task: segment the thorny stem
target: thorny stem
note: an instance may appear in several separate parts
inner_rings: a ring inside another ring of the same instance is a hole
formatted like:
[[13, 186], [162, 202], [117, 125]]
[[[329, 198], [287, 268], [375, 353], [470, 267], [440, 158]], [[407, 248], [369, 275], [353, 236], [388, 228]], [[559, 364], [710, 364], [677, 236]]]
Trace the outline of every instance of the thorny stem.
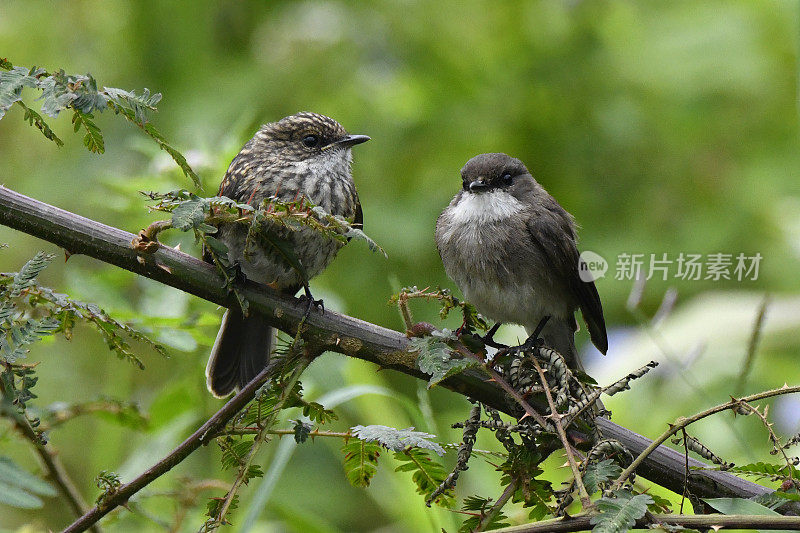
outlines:
[[742, 403], [741, 405], [759, 418], [768, 432], [770, 440], [773, 444], [774, 453], [781, 453], [787, 466], [788, 475], [789, 479], [793, 481], [793, 469], [794, 471], [792, 460], [787, 455], [784, 448], [781, 444], [780, 439], [774, 432], [772, 428], [772, 424], [768, 421], [767, 416], [768, 407], [765, 408], [763, 413], [756, 408], [747, 403]]
[[[707, 530], [717, 528], [736, 529], [783, 530], [793, 530], [800, 529], [800, 516], [744, 515], [723, 515], [717, 514], [693, 515], [659, 514], [655, 523], [647, 515], [637, 520], [635, 527], [644, 528], [651, 524], [678, 526], [694, 529]], [[591, 520], [594, 514], [583, 513], [575, 516], [553, 519], [493, 530], [496, 533], [564, 533], [584, 531], [592, 528]]]
[[[295, 431], [292, 429], [271, 429], [264, 431], [256, 427], [246, 427], [242, 428], [236, 428], [223, 431], [214, 436], [217, 437], [227, 435], [244, 435], [257, 434], [261, 433], [279, 436], [294, 435]], [[353, 438], [352, 432], [342, 432], [324, 431], [317, 429], [308, 433], [308, 438], [327, 437], [340, 438], [346, 440]]]
[[117, 488], [102, 504], [94, 507], [65, 529], [64, 533], [83, 532], [116, 507], [125, 504], [133, 495], [178, 464], [200, 446], [208, 443], [212, 437], [253, 398], [257, 388], [274, 374], [277, 365], [272, 362], [235, 395], [218, 411], [190, 436], [168, 454], [146, 471], [131, 481]]
[[313, 357], [302, 357], [293, 371], [289, 379], [284, 385], [283, 393], [273, 409], [268, 420], [260, 431], [256, 434], [253, 444], [244, 460], [240, 465], [237, 475], [231, 487], [225, 497], [218, 513], [216, 517], [212, 519], [212, 527], [217, 527], [225, 523], [225, 517], [229, 510], [235, 496], [242, 483], [244, 483], [251, 464], [255, 456], [258, 452], [261, 446], [267, 439], [266, 437], [270, 428], [281, 409], [290, 396], [295, 384], [304, 370], [313, 359]]
[[403, 298], [402, 295], [398, 299], [398, 307], [407, 330], [411, 330], [414, 324], [413, 317], [411, 313], [410, 308], [408, 304], [408, 298]]
[[583, 509], [588, 510], [593, 506], [589, 495], [582, 481], [580, 471], [572, 451], [571, 446], [561, 422], [563, 417], [558, 411], [554, 401], [544, 372], [535, 357], [531, 357], [531, 360], [540, 377], [544, 392], [551, 410], [551, 418], [553, 419], [556, 430], [563, 446], [579, 493]]
[[488, 526], [500, 512], [504, 506], [517, 490], [520, 481], [518, 477], [514, 477], [509, 485], [505, 489], [496, 502], [482, 518], [474, 531], [479, 532], [484, 531], [484, 528]]
[[776, 396], [800, 392], [800, 386], [789, 387], [788, 385], [784, 385], [783, 387], [762, 392], [738, 399], [734, 398], [723, 404], [718, 405], [689, 417], [680, 417], [672, 425], [635, 458], [633, 462], [623, 471], [614, 483], [613, 489], [619, 489], [625, 481], [649, 455], [670, 437], [690, 424], [709, 416], [726, 410], [736, 408], [742, 405], [742, 403], [747, 403]]

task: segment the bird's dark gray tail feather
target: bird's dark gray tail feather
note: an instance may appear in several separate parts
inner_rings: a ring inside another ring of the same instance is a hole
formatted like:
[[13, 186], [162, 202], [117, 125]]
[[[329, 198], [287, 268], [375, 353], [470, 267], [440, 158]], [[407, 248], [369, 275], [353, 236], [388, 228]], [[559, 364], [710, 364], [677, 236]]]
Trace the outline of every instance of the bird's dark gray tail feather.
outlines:
[[237, 310], [226, 310], [206, 368], [207, 387], [211, 393], [218, 397], [225, 397], [235, 390], [243, 387], [265, 368], [269, 360], [274, 334], [274, 330], [262, 315], [255, 314], [245, 317]]

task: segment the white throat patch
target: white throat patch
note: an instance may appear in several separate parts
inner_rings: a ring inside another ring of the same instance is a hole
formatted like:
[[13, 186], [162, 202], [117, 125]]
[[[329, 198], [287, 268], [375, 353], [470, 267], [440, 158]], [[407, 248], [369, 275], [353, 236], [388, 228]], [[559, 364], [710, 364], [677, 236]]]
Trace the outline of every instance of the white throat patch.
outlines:
[[523, 210], [523, 204], [512, 195], [502, 190], [497, 190], [479, 193], [464, 193], [460, 200], [451, 210], [452, 221], [456, 223], [481, 224], [502, 220], [515, 215]]

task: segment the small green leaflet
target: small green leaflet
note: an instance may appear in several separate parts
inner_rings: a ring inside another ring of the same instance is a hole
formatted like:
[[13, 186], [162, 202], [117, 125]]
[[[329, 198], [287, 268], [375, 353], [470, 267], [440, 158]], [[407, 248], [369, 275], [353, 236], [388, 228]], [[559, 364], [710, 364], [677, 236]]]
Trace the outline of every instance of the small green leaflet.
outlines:
[[204, 199], [191, 195], [190, 199], [179, 204], [172, 212], [172, 226], [182, 231], [186, 231], [191, 229], [196, 228], [205, 222], [205, 218], [208, 206]]
[[633, 495], [626, 491], [614, 491], [614, 497], [603, 497], [595, 503], [600, 511], [600, 514], [592, 518], [590, 523], [594, 525], [593, 533], [621, 533], [627, 531], [636, 524], [636, 520], [644, 516], [648, 509], [648, 505], [653, 503], [652, 498], [646, 494]]
[[[416, 448], [410, 448], [395, 453], [394, 458], [402, 463], [394, 471], [401, 472], [413, 472], [412, 480], [417, 486], [417, 493], [423, 495], [427, 501], [432, 494], [444, 481], [449, 474], [442, 465], [432, 460], [424, 449]], [[446, 491], [433, 501], [438, 505], [449, 508], [454, 505], [453, 491], [451, 489]]]
[[31, 70], [21, 67], [13, 67], [9, 72], [0, 72], [0, 119], [2, 119], [6, 111], [16, 102], [21, 100], [21, 92], [23, 87], [29, 87], [33, 88], [37, 87], [38, 81], [35, 75], [38, 73], [32, 69]]
[[417, 364], [420, 370], [430, 376], [428, 389], [447, 378], [463, 371], [467, 368], [481, 366], [477, 360], [464, 358], [454, 353], [441, 337], [433, 336], [411, 338], [408, 351], [413, 352], [418, 352]]
[[583, 477], [583, 481], [588, 493], [592, 494], [601, 489], [603, 485], [610, 481], [615, 479], [621, 474], [622, 470], [620, 466], [611, 459], [607, 459], [596, 463], [591, 463], [587, 466], [586, 471]]
[[344, 467], [347, 479], [354, 487], [367, 487], [377, 470], [377, 462], [381, 452], [380, 446], [375, 443], [357, 439], [353, 439], [341, 448], [345, 455], [344, 462]]

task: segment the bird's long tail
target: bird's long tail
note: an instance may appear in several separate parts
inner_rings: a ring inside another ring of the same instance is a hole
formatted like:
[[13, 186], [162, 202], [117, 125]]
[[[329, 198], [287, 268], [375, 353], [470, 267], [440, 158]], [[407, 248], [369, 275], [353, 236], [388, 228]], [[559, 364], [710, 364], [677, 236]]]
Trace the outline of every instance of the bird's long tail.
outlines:
[[206, 368], [207, 387], [211, 393], [217, 397], [225, 397], [235, 390], [243, 387], [257, 375], [268, 364], [275, 331], [262, 316], [254, 313], [246, 317], [236, 310], [226, 310]]

